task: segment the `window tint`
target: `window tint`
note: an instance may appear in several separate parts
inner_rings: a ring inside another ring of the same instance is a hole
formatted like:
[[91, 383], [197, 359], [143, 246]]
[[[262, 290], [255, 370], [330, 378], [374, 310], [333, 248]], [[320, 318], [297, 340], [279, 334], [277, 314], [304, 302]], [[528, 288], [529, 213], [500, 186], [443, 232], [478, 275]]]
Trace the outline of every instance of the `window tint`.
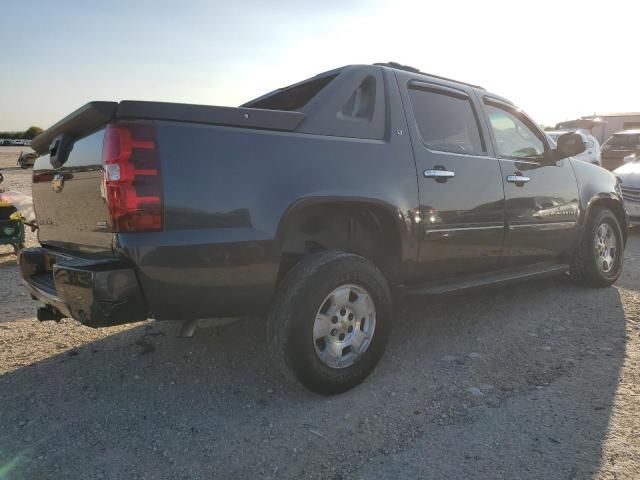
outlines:
[[370, 121], [373, 117], [375, 107], [376, 93], [376, 78], [370, 75], [363, 81], [349, 98], [338, 114], [340, 118], [364, 120]]
[[542, 156], [545, 150], [543, 141], [521, 120], [514, 114], [504, 109], [491, 105], [485, 105], [485, 109], [489, 118], [491, 126], [493, 130], [497, 145], [498, 154], [505, 157], [526, 158], [533, 158]]
[[432, 150], [468, 154], [481, 154], [486, 152], [480, 134], [476, 117], [469, 99], [428, 90], [416, 89], [410, 89], [409, 91], [416, 122], [423, 140], [427, 147]]

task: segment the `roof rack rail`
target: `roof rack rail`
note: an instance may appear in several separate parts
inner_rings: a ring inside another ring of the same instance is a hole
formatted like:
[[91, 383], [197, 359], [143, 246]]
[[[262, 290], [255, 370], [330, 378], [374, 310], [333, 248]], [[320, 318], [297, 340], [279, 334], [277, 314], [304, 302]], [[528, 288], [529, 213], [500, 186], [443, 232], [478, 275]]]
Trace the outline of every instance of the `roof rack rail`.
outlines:
[[462, 84], [475, 88], [486, 90], [486, 89], [478, 85], [460, 81], [445, 77], [424, 72], [416, 68], [411, 66], [403, 65], [399, 63], [391, 61], [392, 62], [384, 62], [374, 63], [374, 65], [383, 66], [405, 71], [426, 75], [435, 78]]

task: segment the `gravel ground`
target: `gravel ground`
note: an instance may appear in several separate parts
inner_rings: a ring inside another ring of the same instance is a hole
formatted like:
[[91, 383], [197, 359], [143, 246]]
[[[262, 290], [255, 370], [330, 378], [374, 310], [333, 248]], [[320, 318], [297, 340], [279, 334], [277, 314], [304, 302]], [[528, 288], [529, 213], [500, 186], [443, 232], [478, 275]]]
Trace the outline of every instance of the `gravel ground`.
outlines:
[[[384, 359], [369, 380], [352, 391], [328, 399], [286, 383], [268, 366], [262, 319], [244, 319], [224, 327], [199, 330], [193, 339], [176, 338], [177, 324], [169, 322], [150, 322], [93, 331], [73, 321], [39, 323], [34, 319], [35, 303], [21, 290], [15, 260], [9, 247], [0, 247], [0, 479], [162, 479], [261, 478], [377, 479], [384, 478], [474, 479], [639, 479], [640, 469], [640, 230], [630, 233], [623, 275], [615, 288], [595, 290], [575, 287], [562, 278], [431, 301], [422, 300], [399, 305], [394, 334]], [[0, 146], [0, 167], [6, 175], [5, 187], [29, 192], [30, 171], [10, 168], [18, 149]]]

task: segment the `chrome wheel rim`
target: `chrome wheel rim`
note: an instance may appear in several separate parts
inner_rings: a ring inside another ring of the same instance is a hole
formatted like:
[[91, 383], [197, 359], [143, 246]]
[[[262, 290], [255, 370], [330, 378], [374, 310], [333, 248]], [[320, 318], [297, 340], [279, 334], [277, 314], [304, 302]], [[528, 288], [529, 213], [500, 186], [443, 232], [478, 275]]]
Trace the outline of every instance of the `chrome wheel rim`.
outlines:
[[346, 368], [357, 362], [369, 347], [375, 330], [376, 318], [375, 306], [371, 295], [362, 287], [351, 284], [339, 286], [326, 297], [316, 315], [313, 330], [313, 340], [316, 353], [321, 362], [331, 368]]
[[601, 272], [607, 274], [611, 272], [614, 267], [615, 259], [616, 261], [617, 245], [616, 236], [611, 226], [607, 223], [603, 223], [596, 228], [595, 241], [595, 249], [596, 261]]

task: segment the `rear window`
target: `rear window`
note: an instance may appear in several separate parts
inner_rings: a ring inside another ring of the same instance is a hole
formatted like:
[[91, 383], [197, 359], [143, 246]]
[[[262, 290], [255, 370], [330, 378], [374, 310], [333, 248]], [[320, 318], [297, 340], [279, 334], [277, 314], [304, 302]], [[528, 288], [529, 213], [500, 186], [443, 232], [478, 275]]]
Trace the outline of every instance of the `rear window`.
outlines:
[[430, 150], [466, 154], [482, 154], [486, 151], [480, 134], [476, 116], [469, 99], [425, 89], [410, 89], [409, 91], [416, 122], [424, 143]]
[[624, 134], [618, 135], [614, 134], [612, 138], [605, 143], [610, 146], [635, 146], [640, 144], [640, 134]]
[[285, 88], [265, 97], [245, 103], [244, 107], [252, 108], [291, 111], [298, 110], [304, 106], [334, 79], [338, 75], [331, 75], [315, 79]]

